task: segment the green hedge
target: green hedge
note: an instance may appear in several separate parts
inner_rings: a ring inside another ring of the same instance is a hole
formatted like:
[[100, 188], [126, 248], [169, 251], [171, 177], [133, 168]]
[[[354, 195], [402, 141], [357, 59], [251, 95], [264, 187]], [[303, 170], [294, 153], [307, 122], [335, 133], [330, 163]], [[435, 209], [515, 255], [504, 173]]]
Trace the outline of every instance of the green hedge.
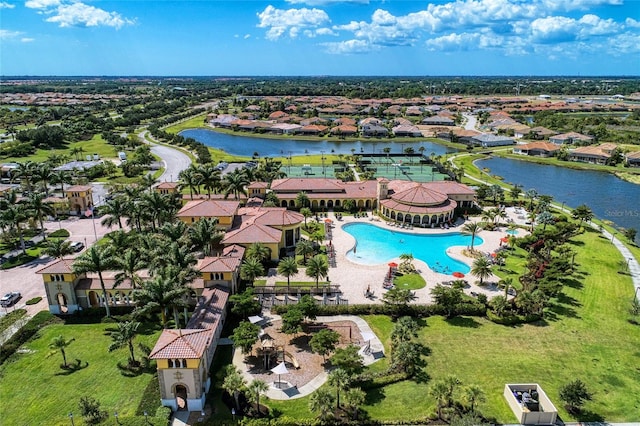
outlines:
[[39, 303], [42, 299], [43, 298], [39, 296], [28, 300], [25, 304], [28, 305], [33, 305]]
[[[318, 311], [317, 315], [342, 315], [346, 314], [355, 315], [381, 315], [398, 316], [427, 317], [437, 315], [446, 315], [445, 309], [438, 305], [415, 304], [404, 306], [397, 306], [385, 304], [355, 304], [353, 305], [318, 305]], [[486, 315], [486, 309], [485, 305], [472, 300], [458, 304], [454, 310], [455, 315], [480, 316], [481, 317]], [[273, 312], [280, 315], [284, 314], [290, 308], [296, 305], [279, 305], [272, 308]]]
[[[83, 310], [75, 312], [73, 315], [60, 316], [68, 324], [88, 324], [104, 322], [113, 322], [116, 320], [106, 318], [106, 312], [104, 307], [96, 307], [92, 308], [84, 308]], [[110, 306], [110, 312], [112, 317], [117, 316], [127, 316], [131, 314], [134, 308], [133, 306]]]
[[70, 235], [69, 231], [65, 229], [59, 229], [49, 234], [48, 236], [52, 238], [68, 238]]
[[495, 323], [503, 325], [515, 325], [534, 322], [539, 321], [542, 317], [539, 315], [532, 314], [530, 315], [520, 315], [514, 314], [503, 316], [499, 316], [492, 311], [488, 309], [486, 314], [488, 319]]
[[366, 372], [354, 378], [353, 382], [353, 386], [362, 388], [364, 390], [368, 390], [382, 387], [409, 379], [410, 375], [405, 372], [382, 371], [376, 373]]
[[26, 314], [26, 309], [17, 309], [0, 318], [0, 331], [3, 331], [7, 329]]
[[28, 341], [43, 327], [51, 323], [60, 322], [54, 315], [47, 311], [42, 311], [38, 313], [26, 324], [6, 342], [0, 348], [0, 365], [2, 364], [17, 351], [18, 348]]

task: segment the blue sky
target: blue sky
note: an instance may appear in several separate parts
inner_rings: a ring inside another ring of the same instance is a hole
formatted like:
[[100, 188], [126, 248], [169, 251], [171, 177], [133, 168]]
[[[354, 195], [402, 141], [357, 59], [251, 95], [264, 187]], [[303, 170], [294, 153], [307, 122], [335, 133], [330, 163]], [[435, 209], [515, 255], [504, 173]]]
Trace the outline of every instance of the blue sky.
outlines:
[[0, 0], [0, 75], [231, 75], [583, 75], [640, 75], [640, 2], [636, 0], [457, 0], [452, 1], [292, 0], [274, 2], [252, 1], [184, 1]]

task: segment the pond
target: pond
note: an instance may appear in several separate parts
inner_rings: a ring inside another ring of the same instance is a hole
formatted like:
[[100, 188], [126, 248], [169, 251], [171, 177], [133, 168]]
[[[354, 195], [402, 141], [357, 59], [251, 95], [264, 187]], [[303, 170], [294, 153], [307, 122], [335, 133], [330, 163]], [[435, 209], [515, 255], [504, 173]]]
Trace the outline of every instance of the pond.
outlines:
[[391, 148], [391, 153], [402, 153], [403, 149], [412, 146], [417, 154], [420, 147], [424, 147], [424, 155], [429, 156], [432, 152], [436, 155], [443, 155], [447, 153], [457, 152], [457, 150], [427, 141], [418, 139], [414, 142], [393, 142], [393, 140], [376, 140], [350, 141], [330, 140], [324, 139], [315, 141], [288, 139], [271, 139], [238, 135], [231, 135], [206, 129], [191, 129], [180, 132], [180, 135], [186, 138], [190, 137], [208, 146], [222, 150], [230, 154], [242, 156], [251, 156], [256, 152], [261, 156], [282, 156], [312, 154], [351, 154], [351, 149], [355, 149], [355, 153], [371, 154], [375, 152], [380, 153], [385, 146]]
[[489, 168], [490, 174], [501, 176], [506, 183], [522, 185], [524, 191], [534, 188], [540, 194], [547, 194], [553, 196], [554, 200], [567, 206], [574, 208], [582, 204], [586, 204], [598, 218], [611, 221], [621, 228], [634, 228], [640, 231], [640, 186], [623, 180], [609, 173], [585, 170], [578, 170], [550, 165], [544, 165], [500, 157], [477, 161], [476, 165], [481, 168]]

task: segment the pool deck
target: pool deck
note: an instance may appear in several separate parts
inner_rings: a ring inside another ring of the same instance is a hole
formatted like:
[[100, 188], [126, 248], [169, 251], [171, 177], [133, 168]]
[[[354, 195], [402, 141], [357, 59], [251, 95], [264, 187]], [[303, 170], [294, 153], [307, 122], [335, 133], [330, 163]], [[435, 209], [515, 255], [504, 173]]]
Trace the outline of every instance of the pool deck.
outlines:
[[[341, 298], [347, 299], [350, 304], [382, 303], [382, 296], [386, 291], [383, 287], [384, 278], [389, 269], [387, 263], [393, 261], [400, 264], [400, 258], [393, 258], [380, 265], [362, 265], [353, 262], [346, 257], [347, 252], [355, 245], [355, 238], [342, 229], [343, 225], [356, 222], [367, 223], [398, 232], [429, 235], [460, 232], [465, 222], [461, 218], [451, 229], [427, 228], [399, 229], [374, 216], [369, 212], [367, 218], [355, 218], [351, 216], [343, 216], [342, 220], [338, 221], [333, 213], [329, 213], [329, 219], [333, 219], [332, 238], [331, 244], [335, 247], [336, 256], [335, 261], [336, 267], [329, 267], [329, 278], [332, 284], [339, 285], [342, 292]], [[415, 303], [432, 303], [432, 298], [430, 292], [440, 282], [456, 280], [452, 276], [439, 273], [432, 270], [422, 261], [414, 259], [413, 263], [427, 284], [424, 288], [415, 291], [416, 298]], [[476, 285], [477, 278], [468, 274], [465, 278], [471, 285], [464, 289], [466, 294], [477, 293], [484, 293], [490, 298], [497, 295], [503, 294], [503, 290], [497, 287], [498, 278], [494, 275], [487, 279], [482, 287]], [[483, 240], [483, 244], [474, 246], [475, 249], [485, 253], [492, 252], [500, 246], [500, 239], [506, 236], [506, 227], [502, 226], [498, 231], [481, 231], [479, 235]], [[462, 254], [466, 247], [457, 246], [446, 250], [451, 257], [471, 266], [473, 259]], [[286, 277], [278, 276], [273, 268], [269, 272], [266, 285], [272, 285], [276, 281], [286, 281]], [[291, 281], [310, 281], [311, 279], [305, 275], [303, 267], [297, 275], [291, 277]], [[367, 287], [374, 293], [373, 297], [364, 297]], [[519, 229], [519, 236], [525, 235], [525, 230]], [[470, 219], [470, 221], [480, 221], [479, 217]], [[507, 213], [510, 218], [512, 213]]]

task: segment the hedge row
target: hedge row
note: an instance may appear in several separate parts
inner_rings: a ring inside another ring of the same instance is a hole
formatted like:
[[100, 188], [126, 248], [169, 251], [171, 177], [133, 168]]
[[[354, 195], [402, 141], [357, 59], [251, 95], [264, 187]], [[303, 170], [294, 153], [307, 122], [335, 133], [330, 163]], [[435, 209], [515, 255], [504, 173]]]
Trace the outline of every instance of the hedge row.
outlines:
[[493, 322], [498, 324], [505, 325], [515, 325], [535, 322], [540, 320], [542, 317], [536, 314], [525, 315], [511, 314], [512, 315], [499, 316], [492, 311], [487, 309], [487, 318]]
[[70, 236], [70, 234], [68, 230], [64, 229], [58, 229], [49, 234], [48, 236], [52, 238], [66, 238]]
[[[433, 304], [432, 305], [416, 304], [402, 306], [398, 306], [386, 304], [355, 304], [351, 305], [319, 305], [317, 315], [325, 315], [329, 316], [338, 315], [386, 315], [398, 317], [399, 316], [426, 317], [437, 315], [446, 315], [446, 311], [442, 306]], [[454, 315], [458, 315], [477, 316], [482, 317], [486, 315], [486, 306], [476, 301], [469, 301], [456, 305], [454, 311]], [[283, 314], [296, 305], [279, 305], [272, 308], [273, 312], [279, 315]]]
[[353, 387], [359, 387], [364, 390], [368, 390], [382, 387], [409, 379], [411, 377], [408, 373], [404, 372], [383, 371], [375, 373], [367, 372], [361, 374], [354, 378], [353, 383]]
[[0, 347], [0, 365], [2, 364], [18, 350], [22, 345], [28, 341], [43, 327], [51, 323], [60, 322], [57, 318], [48, 311], [42, 311], [38, 313], [17, 332], [6, 342]]
[[[116, 321], [106, 317], [106, 312], [104, 307], [95, 307], [91, 308], [85, 308], [76, 312], [72, 315], [64, 316], [60, 317], [68, 324], [88, 324], [106, 322], [112, 322]], [[110, 306], [110, 312], [112, 317], [127, 316], [131, 314], [134, 308], [133, 306]]]

